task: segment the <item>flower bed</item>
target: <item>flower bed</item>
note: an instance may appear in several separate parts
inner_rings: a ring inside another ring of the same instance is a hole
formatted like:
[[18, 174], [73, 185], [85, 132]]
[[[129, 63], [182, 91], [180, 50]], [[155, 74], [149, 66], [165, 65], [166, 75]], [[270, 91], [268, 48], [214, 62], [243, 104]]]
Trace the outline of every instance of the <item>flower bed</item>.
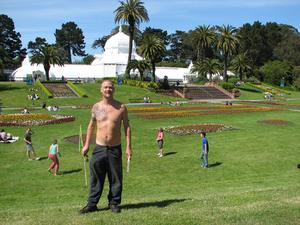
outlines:
[[181, 117], [198, 116], [211, 115], [235, 113], [252, 112], [267, 112], [279, 110], [280, 109], [268, 108], [266, 107], [262, 108], [258, 108], [254, 107], [254, 108], [244, 108], [238, 109], [240, 108], [234, 109], [217, 109], [198, 111], [179, 111], [159, 112], [138, 113], [136, 114], [139, 116], [146, 119], [157, 119], [166, 118]]
[[75, 117], [74, 116], [64, 115], [60, 115], [40, 114], [10, 114], [6, 115], [0, 115], [0, 126], [40, 126], [45, 125], [62, 123], [74, 121]]
[[224, 131], [226, 130], [230, 130], [233, 128], [223, 125], [225, 124], [196, 124], [192, 125], [176, 126], [174, 126], [165, 128], [165, 131], [172, 134], [177, 135], [183, 135], [200, 134], [202, 130], [203, 131], [207, 133]]
[[267, 120], [262, 120], [257, 122], [270, 125], [288, 125], [292, 123], [290, 122], [285, 120], [277, 119], [271, 119]]
[[132, 113], [140, 113], [153, 112], [172, 111], [199, 111], [217, 109], [221, 109], [219, 110], [226, 109], [239, 109], [252, 108], [255, 106], [243, 105], [230, 105], [232, 106], [226, 105], [216, 105], [214, 106], [198, 106], [192, 107], [194, 106], [176, 107], [143, 107], [129, 108], [129, 110], [128, 111]]

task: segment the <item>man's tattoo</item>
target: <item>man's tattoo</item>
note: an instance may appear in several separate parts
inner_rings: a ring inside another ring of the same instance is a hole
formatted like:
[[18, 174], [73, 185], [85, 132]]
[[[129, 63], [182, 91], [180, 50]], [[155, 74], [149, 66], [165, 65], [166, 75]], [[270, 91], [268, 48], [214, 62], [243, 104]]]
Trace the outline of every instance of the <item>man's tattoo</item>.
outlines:
[[107, 116], [107, 111], [105, 110], [106, 109], [98, 106], [94, 108], [94, 114], [97, 120], [100, 120]]

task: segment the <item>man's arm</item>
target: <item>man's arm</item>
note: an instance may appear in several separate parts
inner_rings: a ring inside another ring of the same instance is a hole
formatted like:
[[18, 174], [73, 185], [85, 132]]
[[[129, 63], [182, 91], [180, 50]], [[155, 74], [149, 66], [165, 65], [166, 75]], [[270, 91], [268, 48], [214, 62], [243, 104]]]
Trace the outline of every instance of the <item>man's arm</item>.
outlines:
[[[96, 123], [96, 119], [93, 113], [92, 112], [92, 116], [91, 118], [88, 126], [87, 129], [85, 144], [82, 149], [82, 155], [85, 157], [89, 150], [89, 148], [90, 143], [93, 133]], [[80, 136], [79, 138], [81, 138]]]
[[132, 155], [131, 142], [131, 129], [129, 124], [128, 113], [127, 109], [124, 105], [123, 120], [124, 132], [126, 140], [126, 151], [127, 159], [131, 159]]
[[207, 143], [205, 143], [204, 146], [204, 151], [206, 155], [208, 152]]
[[25, 137], [24, 139], [25, 143], [30, 144], [31, 144], [30, 140], [29, 142]]

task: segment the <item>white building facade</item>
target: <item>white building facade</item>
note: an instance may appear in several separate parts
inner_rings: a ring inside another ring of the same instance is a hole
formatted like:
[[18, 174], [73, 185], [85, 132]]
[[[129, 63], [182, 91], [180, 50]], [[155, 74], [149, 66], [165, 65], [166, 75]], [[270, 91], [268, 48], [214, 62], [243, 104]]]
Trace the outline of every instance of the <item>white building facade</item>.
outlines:
[[[75, 64], [66, 64], [63, 66], [51, 65], [49, 73], [50, 79], [55, 80], [61, 79], [62, 77], [73, 80], [78, 79], [86, 80], [87, 79], [100, 79], [106, 77], [116, 77], [124, 74], [126, 69], [129, 49], [129, 36], [122, 32], [121, 28], [120, 26], [119, 32], [108, 39], [105, 45], [103, 54], [96, 54], [94, 60], [91, 65]], [[163, 79], [166, 75], [171, 80], [179, 80], [187, 83], [190, 78], [197, 75], [191, 72], [191, 65], [187, 68], [165, 67], [157, 67], [155, 72], [157, 79]], [[44, 68], [42, 64], [31, 64], [28, 55], [23, 61], [21, 66], [12, 73], [12, 77], [16, 80], [25, 80], [28, 75], [34, 76], [36, 74], [43, 78], [45, 73]], [[136, 53], [136, 46], [134, 42], [133, 45], [131, 60], [142, 60], [143, 58]]]

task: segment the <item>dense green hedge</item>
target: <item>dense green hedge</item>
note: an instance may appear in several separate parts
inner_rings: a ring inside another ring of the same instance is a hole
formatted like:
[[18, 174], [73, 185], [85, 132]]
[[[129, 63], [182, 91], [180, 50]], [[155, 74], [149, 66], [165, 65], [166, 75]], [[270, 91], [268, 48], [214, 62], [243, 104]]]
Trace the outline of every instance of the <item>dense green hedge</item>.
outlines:
[[45, 93], [48, 98], [53, 98], [53, 95], [40, 81], [39, 79], [36, 83], [37, 86]]
[[133, 80], [125, 79], [127, 80], [123, 80], [123, 83], [127, 85], [139, 87], [143, 88], [158, 89], [160, 88], [160, 84], [155, 82], [141, 81], [137, 80]]
[[77, 86], [72, 83], [73, 82], [67, 81], [67, 85], [72, 89], [81, 97], [88, 97], [88, 95], [81, 89]]

